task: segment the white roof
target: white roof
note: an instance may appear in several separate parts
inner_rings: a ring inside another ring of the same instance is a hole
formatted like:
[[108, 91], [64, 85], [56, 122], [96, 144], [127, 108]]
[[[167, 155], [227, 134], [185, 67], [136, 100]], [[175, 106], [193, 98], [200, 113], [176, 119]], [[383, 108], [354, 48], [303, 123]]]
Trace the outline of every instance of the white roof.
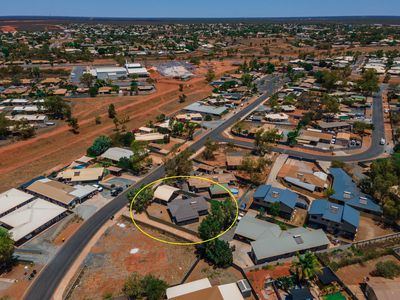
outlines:
[[9, 231], [12, 235], [13, 241], [18, 241], [31, 233], [48, 222], [60, 215], [66, 211], [66, 209], [57, 205], [39, 198], [34, 200], [12, 212], [1, 218], [0, 217], [0, 222], [13, 228]]
[[0, 214], [2, 214], [12, 209], [29, 200], [34, 198], [34, 196], [16, 189], [14, 188], [0, 194]]
[[122, 158], [124, 157], [129, 158], [133, 155], [133, 152], [130, 150], [122, 148], [117, 147], [114, 147], [110, 148], [104, 153], [100, 156], [102, 158], [109, 159], [113, 161], [118, 161]]
[[208, 288], [212, 287], [210, 282], [208, 278], [203, 278], [205, 279], [202, 279], [187, 283], [172, 287], [168, 288], [166, 291], [167, 299], [169, 299], [183, 295], [191, 293]]
[[129, 68], [142, 68], [142, 65], [139, 63], [129, 63], [124, 65], [126, 66], [124, 67]]
[[47, 120], [47, 116], [45, 115], [39, 115], [33, 114], [35, 115], [18, 115], [10, 116], [9, 120], [10, 119], [13, 120], [20, 121], [24, 119], [28, 121], [43, 121]]
[[164, 134], [156, 133], [150, 133], [146, 134], [136, 134], [135, 136], [135, 140], [138, 141], [150, 141], [163, 140], [165, 135]]
[[154, 198], [166, 201], [170, 201], [172, 196], [174, 192], [179, 191], [179, 189], [168, 185], [160, 185], [162, 186], [158, 186], [154, 192]]
[[98, 73], [111, 73], [126, 72], [126, 69], [122, 67], [98, 67], [94, 70]]
[[98, 189], [93, 186], [89, 185], [76, 185], [73, 187], [76, 189], [68, 194], [78, 197], [80, 199], [82, 199], [86, 197], [97, 190]]
[[127, 70], [128, 74], [148, 74], [148, 72], [146, 68], [128, 68]]
[[30, 105], [32, 106], [17, 106], [13, 108], [13, 111], [26, 111], [35, 112], [39, 110], [38, 106], [34, 105]]
[[218, 286], [218, 288], [223, 298], [223, 299], [230, 300], [242, 300], [244, 299], [236, 283], [229, 283], [231, 284], [227, 284]]

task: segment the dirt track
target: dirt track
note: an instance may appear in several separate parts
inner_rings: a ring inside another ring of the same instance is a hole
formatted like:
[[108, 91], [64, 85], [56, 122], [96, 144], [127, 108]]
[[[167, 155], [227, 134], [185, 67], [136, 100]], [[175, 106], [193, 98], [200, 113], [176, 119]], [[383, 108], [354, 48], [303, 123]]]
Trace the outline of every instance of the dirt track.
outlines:
[[[114, 128], [113, 121], [107, 117], [107, 108], [110, 103], [114, 103], [119, 115], [127, 115], [131, 118], [127, 125], [128, 129], [136, 128], [151, 120], [160, 113], [171, 114], [178, 111], [190, 103], [208, 96], [211, 91], [211, 87], [205, 83], [203, 75], [206, 71], [206, 66], [201, 66], [197, 72], [198, 77], [186, 82], [174, 80], [157, 78], [157, 92], [153, 94], [144, 96], [136, 96], [114, 97], [116, 96], [76, 99], [72, 100], [73, 114], [79, 119], [80, 133], [76, 135], [70, 132], [69, 127], [65, 125], [60, 126], [52, 131], [41, 134], [31, 139], [7, 145], [0, 148], [0, 192], [16, 186], [36, 176], [47, 174], [67, 164], [85, 153], [87, 148], [98, 135], [112, 133]], [[218, 75], [233, 69], [229, 63], [219, 63], [212, 63]], [[178, 103], [179, 87], [183, 82], [184, 86], [184, 92], [188, 97], [185, 103]], [[96, 125], [93, 119], [97, 116], [101, 116], [102, 121], [101, 125]]]

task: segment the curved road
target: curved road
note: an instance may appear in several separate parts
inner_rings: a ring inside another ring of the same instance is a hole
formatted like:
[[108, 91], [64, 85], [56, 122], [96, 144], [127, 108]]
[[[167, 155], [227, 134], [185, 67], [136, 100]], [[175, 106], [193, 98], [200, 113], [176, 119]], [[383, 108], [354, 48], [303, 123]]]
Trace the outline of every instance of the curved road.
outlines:
[[[104, 224], [115, 214], [127, 204], [127, 196], [128, 190], [119, 195], [98, 211], [89, 219], [83, 224], [73, 236], [69, 238], [52, 259], [40, 273], [25, 295], [24, 299], [29, 300], [42, 300], [51, 299], [54, 292], [68, 270], [75, 260], [83, 250], [86, 245], [101, 227]], [[190, 149], [196, 151], [202, 147], [208, 138], [213, 140], [224, 141], [225, 139], [221, 137], [221, 133], [253, 110], [273, 93], [282, 85], [281, 79], [274, 77], [268, 79], [263, 88], [264, 94], [255, 101], [247, 106], [227, 120], [215, 129], [210, 131], [198, 141], [191, 145]], [[383, 147], [377, 147], [380, 139], [383, 135], [383, 114], [380, 93], [374, 100], [374, 116], [373, 121], [376, 128], [373, 134], [373, 142], [371, 148], [365, 152], [351, 157], [334, 157], [334, 159], [343, 161], [372, 159], [383, 152]], [[154, 170], [140, 182], [133, 185], [130, 189], [138, 187], [143, 184], [147, 184], [163, 176], [165, 172], [163, 165]], [[306, 158], [330, 160], [330, 157], [322, 156], [310, 156], [302, 152], [294, 151], [286, 151], [287, 154]], [[253, 146], [250, 142], [244, 146]], [[234, 141], [239, 145], [243, 142]], [[281, 152], [280, 148], [276, 150]]]

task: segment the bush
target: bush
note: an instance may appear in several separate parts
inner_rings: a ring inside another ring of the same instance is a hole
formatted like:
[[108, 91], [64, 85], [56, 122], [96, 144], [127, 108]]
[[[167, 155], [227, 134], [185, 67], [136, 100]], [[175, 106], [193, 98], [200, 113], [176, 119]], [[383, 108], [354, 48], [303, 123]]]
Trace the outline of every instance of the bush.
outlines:
[[90, 156], [96, 156], [100, 155], [110, 148], [112, 144], [112, 140], [109, 137], [105, 136], [100, 136], [96, 138], [92, 145], [92, 146], [87, 149], [87, 154]]
[[376, 268], [372, 273], [372, 275], [376, 276], [380, 276], [386, 278], [392, 279], [399, 276], [400, 274], [400, 266], [396, 263], [392, 261], [385, 261], [383, 262], [379, 262], [376, 264]]

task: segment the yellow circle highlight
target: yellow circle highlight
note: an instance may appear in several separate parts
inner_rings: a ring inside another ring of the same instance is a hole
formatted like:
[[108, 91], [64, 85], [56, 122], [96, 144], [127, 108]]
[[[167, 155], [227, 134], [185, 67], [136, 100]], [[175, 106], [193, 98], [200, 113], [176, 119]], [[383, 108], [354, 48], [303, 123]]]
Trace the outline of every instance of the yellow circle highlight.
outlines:
[[[171, 176], [169, 177], [165, 177], [152, 182], [146, 185], [139, 190], [133, 198], [130, 207], [130, 215], [133, 222], [136, 227], [145, 235], [152, 239], [166, 244], [182, 246], [188, 246], [201, 244], [209, 242], [218, 238], [222, 236], [230, 230], [234, 225], [239, 215], [239, 207], [236, 199], [230, 190], [226, 187], [210, 179], [204, 177], [196, 176]], [[140, 193], [147, 188], [155, 184], [166, 180], [173, 179], [178, 179], [180, 178], [195, 178], [207, 181], [218, 186], [227, 191], [229, 195], [235, 204], [236, 206], [236, 215], [234, 220], [228, 229], [227, 229], [218, 235], [214, 237], [207, 240], [196, 242], [176, 242], [168, 241], [155, 237], [148, 233], [139, 226], [135, 221], [133, 213], [133, 204]]]

